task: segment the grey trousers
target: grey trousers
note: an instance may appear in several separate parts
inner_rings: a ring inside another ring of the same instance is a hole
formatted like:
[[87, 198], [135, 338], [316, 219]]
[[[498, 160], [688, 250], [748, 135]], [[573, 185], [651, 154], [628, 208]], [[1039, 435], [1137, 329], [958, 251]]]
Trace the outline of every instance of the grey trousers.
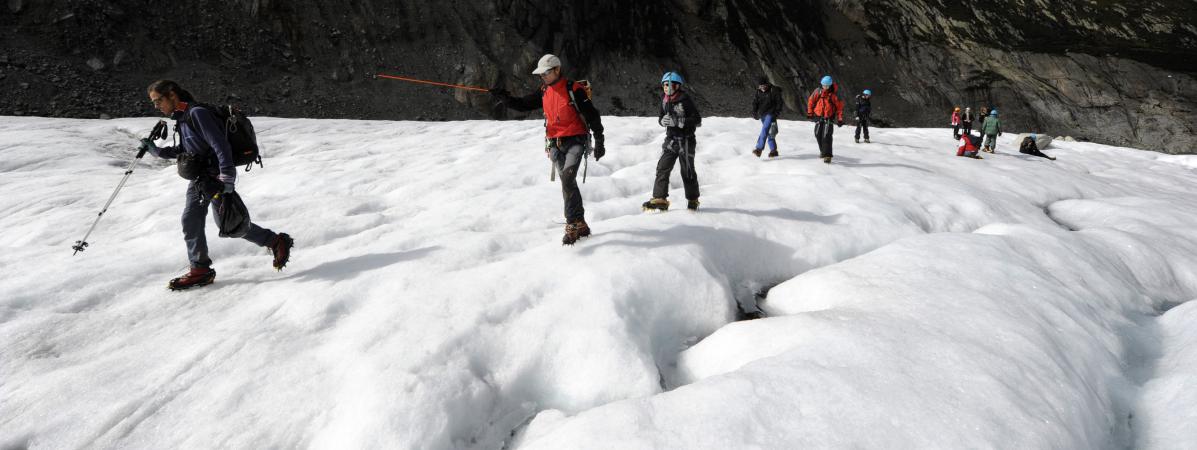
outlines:
[[[205, 221], [209, 205], [216, 215], [220, 205], [220, 198], [211, 199], [222, 184], [197, 180], [190, 183], [187, 190], [185, 206], [182, 215], [182, 226], [189, 260], [192, 267], [203, 268], [211, 267], [212, 262], [208, 254], [205, 229]], [[242, 238], [259, 246], [265, 246], [276, 237], [275, 233], [251, 223], [248, 232]], [[211, 184], [209, 188], [205, 190], [205, 184]]]
[[564, 213], [567, 221], [572, 222], [583, 220], [585, 214], [582, 197], [577, 181], [579, 167], [585, 155], [586, 145], [585, 136], [581, 137], [571, 137], [551, 140], [549, 156], [553, 163], [560, 179], [564, 204]]

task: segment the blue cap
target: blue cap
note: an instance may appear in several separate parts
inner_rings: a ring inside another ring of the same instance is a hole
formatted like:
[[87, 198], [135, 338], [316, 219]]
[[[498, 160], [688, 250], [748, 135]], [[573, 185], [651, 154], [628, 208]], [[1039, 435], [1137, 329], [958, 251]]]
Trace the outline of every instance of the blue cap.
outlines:
[[872, 95], [872, 94], [871, 90], [867, 89], [866, 88], [863, 92], [863, 95]]
[[661, 83], [670, 82], [681, 84], [684, 84], [684, 79], [680, 74], [670, 71], [672, 72], [666, 72], [661, 79]]
[[820, 84], [824, 86], [831, 86], [833, 83], [833, 78], [829, 75], [825, 75], [821, 80]]

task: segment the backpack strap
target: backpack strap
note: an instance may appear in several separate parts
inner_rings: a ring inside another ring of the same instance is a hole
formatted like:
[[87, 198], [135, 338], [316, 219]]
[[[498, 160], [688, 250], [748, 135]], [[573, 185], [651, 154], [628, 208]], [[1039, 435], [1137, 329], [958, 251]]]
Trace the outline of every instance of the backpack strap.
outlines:
[[567, 91], [570, 99], [570, 104], [575, 110], [586, 129], [588, 134], [590, 134], [591, 130], [589, 125], [577, 102], [574, 90], [574, 81], [567, 79], [566, 84]]

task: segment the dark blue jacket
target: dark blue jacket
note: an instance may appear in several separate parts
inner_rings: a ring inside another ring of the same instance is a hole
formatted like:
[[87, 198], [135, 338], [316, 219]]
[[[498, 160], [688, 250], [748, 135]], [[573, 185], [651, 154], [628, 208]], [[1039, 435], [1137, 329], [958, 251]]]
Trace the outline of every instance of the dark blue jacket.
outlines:
[[858, 94], [855, 98], [856, 100], [856, 116], [860, 119], [867, 119], [871, 118], [871, 101]]
[[[160, 148], [152, 152], [160, 158], [175, 159], [182, 151], [199, 155], [208, 162], [207, 167], [208, 174], [223, 183], [235, 183], [237, 171], [233, 161], [231, 149], [224, 126], [212, 111], [202, 106], [189, 106], [181, 111], [175, 111], [170, 117], [176, 121], [176, 131], [180, 139], [180, 145]], [[186, 118], [190, 114], [190, 121]]]

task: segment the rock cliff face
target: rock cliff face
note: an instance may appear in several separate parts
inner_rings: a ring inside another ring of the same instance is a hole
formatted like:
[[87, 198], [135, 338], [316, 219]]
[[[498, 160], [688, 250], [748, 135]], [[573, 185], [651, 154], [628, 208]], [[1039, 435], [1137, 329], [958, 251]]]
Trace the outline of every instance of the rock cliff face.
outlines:
[[204, 100], [237, 103], [260, 115], [431, 120], [521, 116], [493, 107], [487, 95], [374, 79], [374, 73], [391, 73], [482, 86], [503, 85], [517, 93], [533, 89], [538, 81], [528, 73], [541, 53], [553, 52], [562, 57], [571, 76], [593, 81], [598, 105], [605, 114], [644, 115], [655, 113], [660, 73], [672, 69], [684, 74], [705, 115], [747, 115], [754, 80], [763, 73], [781, 86], [792, 118], [800, 117], [805, 97], [825, 72], [835, 76], [845, 97], [871, 87], [876, 119], [885, 126], [946, 126], [952, 105], [997, 106], [1007, 129], [1034, 131], [1175, 153], [1197, 152], [1197, 24], [1197, 3], [1188, 0], [1123, 2], [1101, 1], [990, 0], [967, 5], [945, 0], [772, 1], [750, 0], [706, 0], [571, 2], [540, 0], [351, 1], [335, 0], [270, 0], [159, 2], [147, 0], [7, 0], [0, 12], [0, 115], [38, 115], [82, 117], [152, 115], [143, 90], [153, 78], [177, 78]]

